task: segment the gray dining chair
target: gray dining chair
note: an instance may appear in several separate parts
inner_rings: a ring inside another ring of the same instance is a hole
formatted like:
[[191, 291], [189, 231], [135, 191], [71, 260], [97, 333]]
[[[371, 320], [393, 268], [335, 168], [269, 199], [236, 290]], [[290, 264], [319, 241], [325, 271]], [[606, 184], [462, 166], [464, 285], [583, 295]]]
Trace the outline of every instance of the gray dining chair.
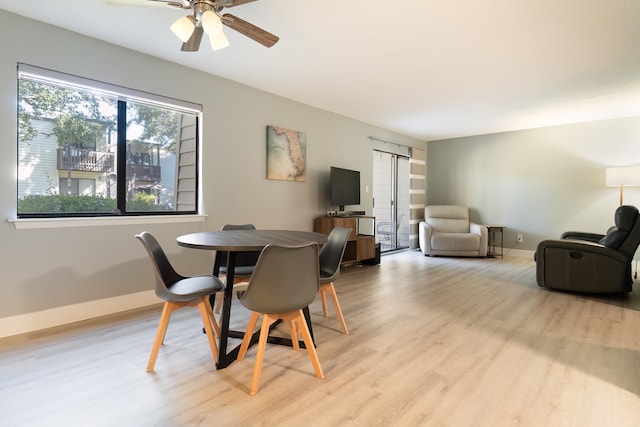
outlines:
[[237, 360], [243, 360], [250, 344], [258, 318], [262, 315], [262, 320], [250, 393], [253, 397], [258, 390], [265, 350], [270, 327], [277, 320], [288, 322], [293, 348], [299, 349], [298, 339], [301, 334], [317, 378], [325, 378], [302, 310], [314, 300], [319, 288], [319, 269], [318, 244], [311, 243], [295, 246], [267, 245], [262, 251], [244, 296], [240, 300], [241, 304], [252, 311], [238, 355]]
[[335, 289], [334, 282], [340, 274], [340, 267], [349, 236], [352, 230], [348, 228], [337, 226], [332, 229], [328, 237], [328, 241], [322, 248], [319, 254], [320, 280], [320, 284], [319, 288], [322, 304], [324, 317], [328, 319], [328, 313], [326, 296], [328, 293], [333, 302], [334, 308], [344, 334], [348, 336], [348, 331]]
[[158, 297], [165, 302], [146, 370], [148, 372], [153, 371], [160, 347], [163, 343], [171, 316], [174, 311], [184, 307], [195, 307], [199, 309], [214, 360], [217, 361], [218, 350], [214, 335], [219, 335], [219, 327], [212, 311], [209, 297], [224, 289], [223, 283], [215, 276], [209, 275], [186, 277], [177, 273], [169, 261], [164, 251], [154, 236], [145, 231], [135, 236], [143, 245], [151, 258], [155, 272], [155, 292]]
[[[247, 283], [253, 273], [260, 251], [253, 251], [251, 252], [236, 252], [236, 259], [234, 271], [234, 277], [233, 284], [236, 291], [237, 295], [241, 296], [246, 289]], [[233, 230], [254, 230], [257, 228], [252, 224], [224, 224], [221, 228], [222, 231]], [[227, 252], [220, 251], [216, 253], [216, 257], [220, 257], [221, 265], [220, 270], [220, 274], [226, 276], [227, 272]], [[221, 293], [215, 305], [215, 313], [220, 313], [223, 302], [222, 294]]]

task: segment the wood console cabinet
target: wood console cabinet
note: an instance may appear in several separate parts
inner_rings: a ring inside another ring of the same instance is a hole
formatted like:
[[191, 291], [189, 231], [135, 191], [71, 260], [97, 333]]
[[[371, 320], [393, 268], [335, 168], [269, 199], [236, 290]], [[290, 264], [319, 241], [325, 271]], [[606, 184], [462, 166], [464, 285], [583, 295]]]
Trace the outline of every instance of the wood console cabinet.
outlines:
[[376, 247], [374, 235], [359, 234], [359, 220], [368, 220], [373, 221], [373, 225], [372, 230], [375, 230], [375, 217], [370, 216], [336, 217], [323, 216], [315, 218], [314, 223], [314, 231], [328, 235], [334, 227], [339, 226], [352, 229], [352, 231], [349, 237], [343, 258], [342, 265], [350, 264], [358, 262], [372, 260], [376, 258]]

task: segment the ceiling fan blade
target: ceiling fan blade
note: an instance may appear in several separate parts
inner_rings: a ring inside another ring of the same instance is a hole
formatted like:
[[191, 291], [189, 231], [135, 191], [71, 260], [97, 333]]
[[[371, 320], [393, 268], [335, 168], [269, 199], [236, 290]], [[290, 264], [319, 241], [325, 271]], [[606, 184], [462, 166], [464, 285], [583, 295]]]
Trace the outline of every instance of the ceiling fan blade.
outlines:
[[202, 26], [198, 25], [195, 28], [193, 33], [190, 38], [187, 42], [182, 44], [181, 51], [190, 52], [194, 52], [199, 50], [200, 43], [203, 36], [203, 30]]
[[267, 47], [271, 47], [279, 41], [279, 37], [233, 15], [224, 13], [223, 18], [229, 18], [222, 21], [224, 24], [244, 35]]
[[168, 2], [169, 1], [157, 0], [102, 0], [103, 3], [112, 5], [123, 6], [134, 6], [155, 7], [166, 7]]

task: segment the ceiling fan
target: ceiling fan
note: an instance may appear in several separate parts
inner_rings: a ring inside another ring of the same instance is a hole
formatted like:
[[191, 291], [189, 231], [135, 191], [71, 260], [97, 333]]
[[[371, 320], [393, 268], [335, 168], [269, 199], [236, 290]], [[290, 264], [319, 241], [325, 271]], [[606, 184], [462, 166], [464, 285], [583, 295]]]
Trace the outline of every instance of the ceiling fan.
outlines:
[[209, 37], [212, 48], [216, 50], [227, 47], [229, 43], [223, 31], [223, 24], [267, 47], [272, 47], [280, 38], [229, 13], [222, 13], [224, 8], [233, 7], [258, 0], [183, 0], [179, 1], [159, 0], [102, 0], [104, 3], [118, 5], [147, 6], [159, 6], [192, 11], [189, 15], [179, 18], [170, 27], [172, 31], [183, 42], [181, 51], [198, 51], [204, 33]]

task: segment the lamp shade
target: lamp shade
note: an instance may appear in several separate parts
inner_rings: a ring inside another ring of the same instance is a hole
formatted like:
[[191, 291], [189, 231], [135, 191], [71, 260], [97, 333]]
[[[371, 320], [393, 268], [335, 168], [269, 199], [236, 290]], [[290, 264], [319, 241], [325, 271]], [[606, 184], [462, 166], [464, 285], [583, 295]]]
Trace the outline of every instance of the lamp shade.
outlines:
[[201, 19], [203, 30], [211, 37], [223, 31], [223, 25], [219, 17], [213, 11], [207, 10], [202, 15]]
[[213, 50], [217, 50], [222, 49], [228, 46], [229, 46], [229, 42], [226, 36], [223, 31], [220, 31], [220, 32], [211, 36], [210, 37], [210, 42], [212, 49]]
[[628, 166], [626, 167], [616, 167], [606, 168], [605, 175], [606, 173], [606, 186], [640, 186], [640, 166]]
[[192, 16], [184, 16], [175, 21], [170, 27], [171, 31], [184, 43], [187, 43], [194, 31], [195, 27], [195, 18]]

